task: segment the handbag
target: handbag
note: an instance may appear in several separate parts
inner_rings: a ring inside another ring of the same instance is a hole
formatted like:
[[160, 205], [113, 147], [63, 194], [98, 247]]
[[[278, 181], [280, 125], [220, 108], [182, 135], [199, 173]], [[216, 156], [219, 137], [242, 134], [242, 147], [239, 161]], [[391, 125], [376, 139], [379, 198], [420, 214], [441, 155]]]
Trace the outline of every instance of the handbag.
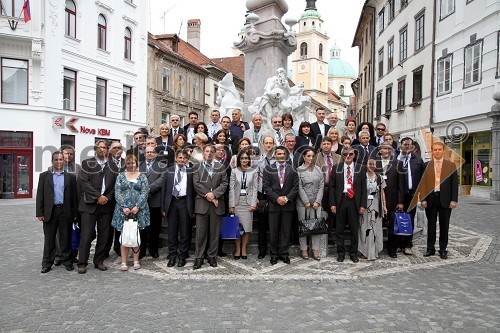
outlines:
[[[310, 214], [307, 215], [305, 219], [299, 221], [299, 227], [298, 234], [300, 238], [305, 236], [316, 235], [327, 234], [328, 230], [326, 220], [322, 218], [318, 218], [316, 210], [314, 208], [314, 218], [310, 218]], [[310, 213], [311, 208], [309, 208], [309, 213]]]
[[220, 235], [221, 239], [239, 239], [240, 237], [240, 225], [239, 218], [233, 214], [230, 214], [230, 215], [222, 218]]
[[134, 218], [126, 217], [124, 223], [122, 231], [120, 237], [120, 244], [125, 247], [136, 248], [140, 246], [141, 240], [140, 233], [137, 220]]
[[77, 250], [79, 249], [80, 241], [80, 227], [78, 222], [74, 222], [72, 223], [71, 236], [71, 249], [73, 250]]
[[394, 215], [394, 226], [393, 233], [396, 235], [402, 235], [409, 236], [413, 235], [413, 228], [410, 214], [409, 214], [402, 212], [395, 212]]

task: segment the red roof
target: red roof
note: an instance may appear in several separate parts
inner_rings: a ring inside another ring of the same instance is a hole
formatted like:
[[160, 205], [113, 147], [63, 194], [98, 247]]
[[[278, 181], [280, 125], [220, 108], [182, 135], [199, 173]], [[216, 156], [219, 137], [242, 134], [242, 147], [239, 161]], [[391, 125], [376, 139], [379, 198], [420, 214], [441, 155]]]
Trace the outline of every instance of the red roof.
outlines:
[[328, 100], [339, 101], [339, 102], [343, 102], [343, 101], [340, 96], [339, 96], [330, 88], [328, 88]]
[[211, 59], [216, 66], [225, 70], [225, 71], [233, 73], [234, 76], [244, 81], [245, 77], [245, 56], [235, 56], [233, 57], [213, 58]]

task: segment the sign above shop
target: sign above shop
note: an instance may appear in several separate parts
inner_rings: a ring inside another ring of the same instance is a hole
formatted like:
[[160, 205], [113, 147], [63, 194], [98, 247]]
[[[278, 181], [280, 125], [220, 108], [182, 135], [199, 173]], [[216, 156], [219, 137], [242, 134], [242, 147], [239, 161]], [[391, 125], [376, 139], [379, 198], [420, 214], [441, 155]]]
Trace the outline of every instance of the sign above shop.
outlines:
[[63, 129], [64, 127], [64, 116], [55, 116], [53, 117], [52, 118], [52, 128], [57, 129]]
[[97, 135], [102, 137], [111, 135], [110, 129], [102, 128], [92, 128], [81, 125], [78, 129], [75, 124], [80, 118], [72, 117], [65, 123], [65, 116], [53, 116], [52, 119], [52, 127], [55, 129], [63, 129], [65, 124], [68, 129], [73, 133], [77, 133], [93, 135]]
[[74, 133], [78, 133], [78, 131], [76, 127], [74, 125], [78, 120], [78, 118], [73, 117], [72, 116], [68, 122], [66, 122], [66, 125], [70, 131]]

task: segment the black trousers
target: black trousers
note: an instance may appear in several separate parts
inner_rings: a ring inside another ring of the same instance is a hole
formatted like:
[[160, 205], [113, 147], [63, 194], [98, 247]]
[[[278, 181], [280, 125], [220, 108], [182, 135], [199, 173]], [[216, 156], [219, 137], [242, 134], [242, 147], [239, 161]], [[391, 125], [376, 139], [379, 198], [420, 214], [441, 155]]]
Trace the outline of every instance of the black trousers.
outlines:
[[328, 213], [327, 223], [328, 227], [328, 240], [334, 240], [334, 233], [336, 217], [335, 214], [333, 214], [329, 205], [329, 187], [325, 186], [324, 189], [322, 203], [322, 207], [323, 211]]
[[[258, 214], [259, 220], [257, 225], [258, 233], [258, 247], [259, 253], [261, 253], [265, 254], [267, 251], [267, 232], [269, 228], [269, 224], [268, 213], [260, 213]], [[258, 195], [258, 199], [261, 200], [267, 200], [267, 196], [266, 195], [259, 192]]]
[[350, 229], [350, 233], [351, 237], [350, 242], [349, 252], [351, 256], [357, 256], [358, 248], [358, 240], [359, 218], [359, 213], [356, 209], [356, 207], [354, 199], [350, 199], [344, 194], [337, 208], [336, 221], [337, 245], [337, 250], [338, 256], [345, 256], [346, 251], [345, 242], [345, 237], [344, 233], [346, 224], [348, 224]]
[[394, 234], [394, 210], [388, 210], [386, 217], [384, 218], [387, 223], [387, 235], [388, 233], [387, 249], [389, 254], [395, 254], [397, 251], [398, 246], [400, 246], [400, 236]]
[[186, 199], [177, 199], [173, 198], [170, 205], [167, 215], [168, 227], [168, 247], [170, 258], [176, 257], [179, 252], [179, 257], [185, 259], [188, 255], [189, 246], [188, 237], [189, 229], [191, 229], [191, 225], [187, 208]]
[[61, 259], [64, 265], [67, 266], [72, 265], [70, 254], [71, 254], [71, 228], [72, 222], [71, 217], [65, 216], [63, 207], [53, 207], [51, 215], [51, 219], [47, 221], [43, 221], [44, 241], [43, 257], [42, 262], [42, 267], [46, 267], [50, 268], [54, 263], [56, 252], [56, 236], [59, 232], [59, 241], [61, 249]]
[[270, 248], [271, 256], [289, 256], [289, 247], [291, 231], [293, 211], [278, 211], [276, 212], [269, 212], [269, 228]]
[[430, 251], [435, 251], [436, 233], [436, 228], [438, 216], [439, 216], [440, 233], [439, 238], [439, 251], [446, 251], [448, 243], [449, 223], [452, 209], [448, 207], [446, 208], [441, 207], [440, 201], [440, 197], [439, 192], [433, 194], [429, 194], [435, 196], [433, 204], [431, 207], [426, 208], [426, 216], [428, 220], [428, 227], [427, 250]]
[[[413, 246], [412, 239], [413, 241], [413, 235], [407, 236], [401, 236], [403, 235], [399, 236], [399, 246], [401, 249], [408, 248], [412, 248]], [[414, 191], [410, 191], [405, 194], [404, 199], [404, 207], [405, 211], [409, 206], [412, 200], [414, 195]], [[415, 226], [414, 219], [415, 221], [416, 210], [416, 206], [415, 208], [408, 212], [407, 213], [411, 215], [412, 230], [413, 230]]]
[[161, 211], [161, 207], [153, 207], [149, 206], [150, 214], [150, 225], [141, 231], [141, 243], [140, 247], [141, 249], [141, 253], [145, 254], [148, 248], [150, 253], [158, 252], [159, 236], [160, 236], [162, 219]]
[[91, 213], [81, 212], [81, 234], [79, 252], [79, 259], [78, 266], [87, 266], [90, 253], [91, 244], [94, 238], [96, 227], [97, 225], [97, 239], [95, 247], [95, 252], [93, 260], [93, 264], [101, 264], [109, 254], [111, 246], [109, 242], [109, 235], [112, 231], [111, 223], [112, 217], [112, 213], [105, 212], [101, 212], [101, 207], [98, 206], [95, 213]]

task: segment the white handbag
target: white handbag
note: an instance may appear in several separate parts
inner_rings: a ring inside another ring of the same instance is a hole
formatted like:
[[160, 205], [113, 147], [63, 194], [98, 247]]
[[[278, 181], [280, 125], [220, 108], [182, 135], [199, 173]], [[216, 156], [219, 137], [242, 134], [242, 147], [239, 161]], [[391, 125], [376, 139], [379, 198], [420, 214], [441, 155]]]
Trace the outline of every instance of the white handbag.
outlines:
[[129, 218], [124, 221], [123, 229], [120, 236], [120, 244], [125, 247], [134, 248], [139, 247], [141, 243], [140, 233], [137, 220]]

